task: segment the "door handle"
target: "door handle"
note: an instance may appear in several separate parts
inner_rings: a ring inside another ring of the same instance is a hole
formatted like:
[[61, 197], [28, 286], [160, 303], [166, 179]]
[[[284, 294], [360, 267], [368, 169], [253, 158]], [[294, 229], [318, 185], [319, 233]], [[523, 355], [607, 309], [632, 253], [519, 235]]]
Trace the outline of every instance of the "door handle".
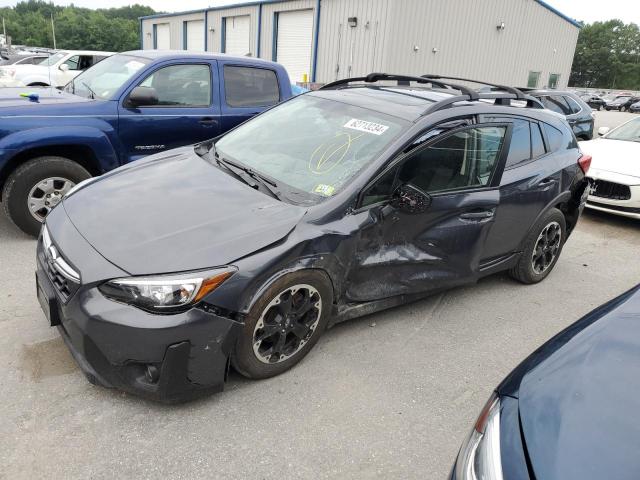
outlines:
[[209, 125], [213, 125], [217, 124], [217, 120], [215, 118], [211, 117], [203, 117], [197, 122], [200, 123], [202, 125], [208, 126]]
[[541, 181], [538, 184], [539, 187], [547, 187], [552, 185], [556, 183], [557, 182], [556, 179], [552, 178], [546, 178]]
[[459, 218], [467, 220], [480, 220], [489, 219], [494, 216], [494, 210], [493, 209], [489, 210], [476, 210], [463, 213], [459, 215]]

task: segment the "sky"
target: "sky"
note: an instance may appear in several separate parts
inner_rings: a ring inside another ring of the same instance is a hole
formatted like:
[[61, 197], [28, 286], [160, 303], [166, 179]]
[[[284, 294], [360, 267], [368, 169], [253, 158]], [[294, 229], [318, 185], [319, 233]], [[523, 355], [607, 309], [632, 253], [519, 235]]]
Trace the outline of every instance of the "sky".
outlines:
[[[640, 24], [640, 0], [608, 0], [604, 2], [600, 0], [546, 0], [546, 2], [569, 17], [589, 23], [596, 21], [602, 21], [614, 18], [619, 18], [626, 22], [632, 22]], [[152, 7], [155, 11], [165, 11], [169, 12], [200, 9], [209, 6], [217, 6], [242, 2], [239, 0], [109, 0], [108, 7], [115, 7], [138, 3]], [[105, 7], [105, 0], [53, 0], [55, 4], [62, 5], [74, 4], [78, 6], [93, 8]], [[0, 6], [14, 6], [18, 0], [0, 0]]]

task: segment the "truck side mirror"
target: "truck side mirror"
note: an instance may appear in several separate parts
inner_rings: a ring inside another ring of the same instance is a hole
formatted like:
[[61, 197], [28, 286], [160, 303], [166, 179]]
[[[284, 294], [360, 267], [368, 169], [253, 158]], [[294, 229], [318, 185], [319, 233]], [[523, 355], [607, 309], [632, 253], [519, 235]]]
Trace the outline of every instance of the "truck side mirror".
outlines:
[[421, 213], [427, 210], [431, 204], [431, 196], [410, 184], [405, 184], [399, 186], [393, 193], [390, 203], [391, 206], [408, 214], [414, 214]]
[[157, 105], [159, 101], [158, 95], [156, 89], [152, 87], [137, 86], [130, 93], [128, 97], [126, 102], [126, 106], [130, 107], [149, 106]]

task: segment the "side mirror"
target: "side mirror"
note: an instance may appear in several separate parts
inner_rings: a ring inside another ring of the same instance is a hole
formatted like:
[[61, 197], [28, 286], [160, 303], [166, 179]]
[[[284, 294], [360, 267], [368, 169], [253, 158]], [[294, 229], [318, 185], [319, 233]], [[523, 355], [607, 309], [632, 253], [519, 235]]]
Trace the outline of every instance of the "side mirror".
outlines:
[[150, 106], [157, 105], [159, 101], [158, 97], [157, 92], [153, 87], [148, 87], [138, 86], [133, 89], [129, 95], [127, 99], [127, 106], [133, 107], [144, 106]]
[[427, 210], [431, 204], [431, 196], [410, 184], [405, 184], [399, 186], [394, 192], [390, 201], [390, 205], [397, 209], [409, 214], [414, 214], [421, 213]]
[[607, 134], [610, 130], [610, 128], [608, 127], [600, 127], [598, 130], [598, 134], [599, 136], [603, 136]]
[[65, 63], [64, 63], [59, 66], [59, 70], [63, 71], [61, 72], [65, 72], [69, 71], [69, 66]]

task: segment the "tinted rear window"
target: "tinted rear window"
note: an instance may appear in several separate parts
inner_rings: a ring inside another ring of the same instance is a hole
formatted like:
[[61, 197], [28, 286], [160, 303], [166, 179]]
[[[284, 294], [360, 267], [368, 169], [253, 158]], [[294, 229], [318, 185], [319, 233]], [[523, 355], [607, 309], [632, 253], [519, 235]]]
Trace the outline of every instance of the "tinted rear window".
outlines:
[[530, 159], [531, 153], [531, 148], [529, 126], [529, 122], [524, 120], [519, 120], [515, 119], [512, 121], [513, 127], [509, 152], [507, 159], [506, 166], [507, 167], [517, 164]]
[[550, 125], [544, 123], [545, 132], [549, 143], [550, 151], [555, 152], [563, 147], [563, 135], [561, 131]]
[[531, 130], [531, 138], [532, 154], [532, 158], [536, 158], [541, 156], [545, 154], [545, 148], [542, 135], [538, 124], [532, 123], [530, 124]]
[[261, 68], [245, 67], [225, 65], [224, 70], [225, 96], [228, 105], [234, 107], [253, 107], [274, 105], [279, 102], [280, 97], [278, 83], [276, 73], [271, 70]]
[[559, 96], [544, 96], [539, 98], [547, 109], [548, 109], [564, 115], [570, 114], [569, 108], [563, 97]]

